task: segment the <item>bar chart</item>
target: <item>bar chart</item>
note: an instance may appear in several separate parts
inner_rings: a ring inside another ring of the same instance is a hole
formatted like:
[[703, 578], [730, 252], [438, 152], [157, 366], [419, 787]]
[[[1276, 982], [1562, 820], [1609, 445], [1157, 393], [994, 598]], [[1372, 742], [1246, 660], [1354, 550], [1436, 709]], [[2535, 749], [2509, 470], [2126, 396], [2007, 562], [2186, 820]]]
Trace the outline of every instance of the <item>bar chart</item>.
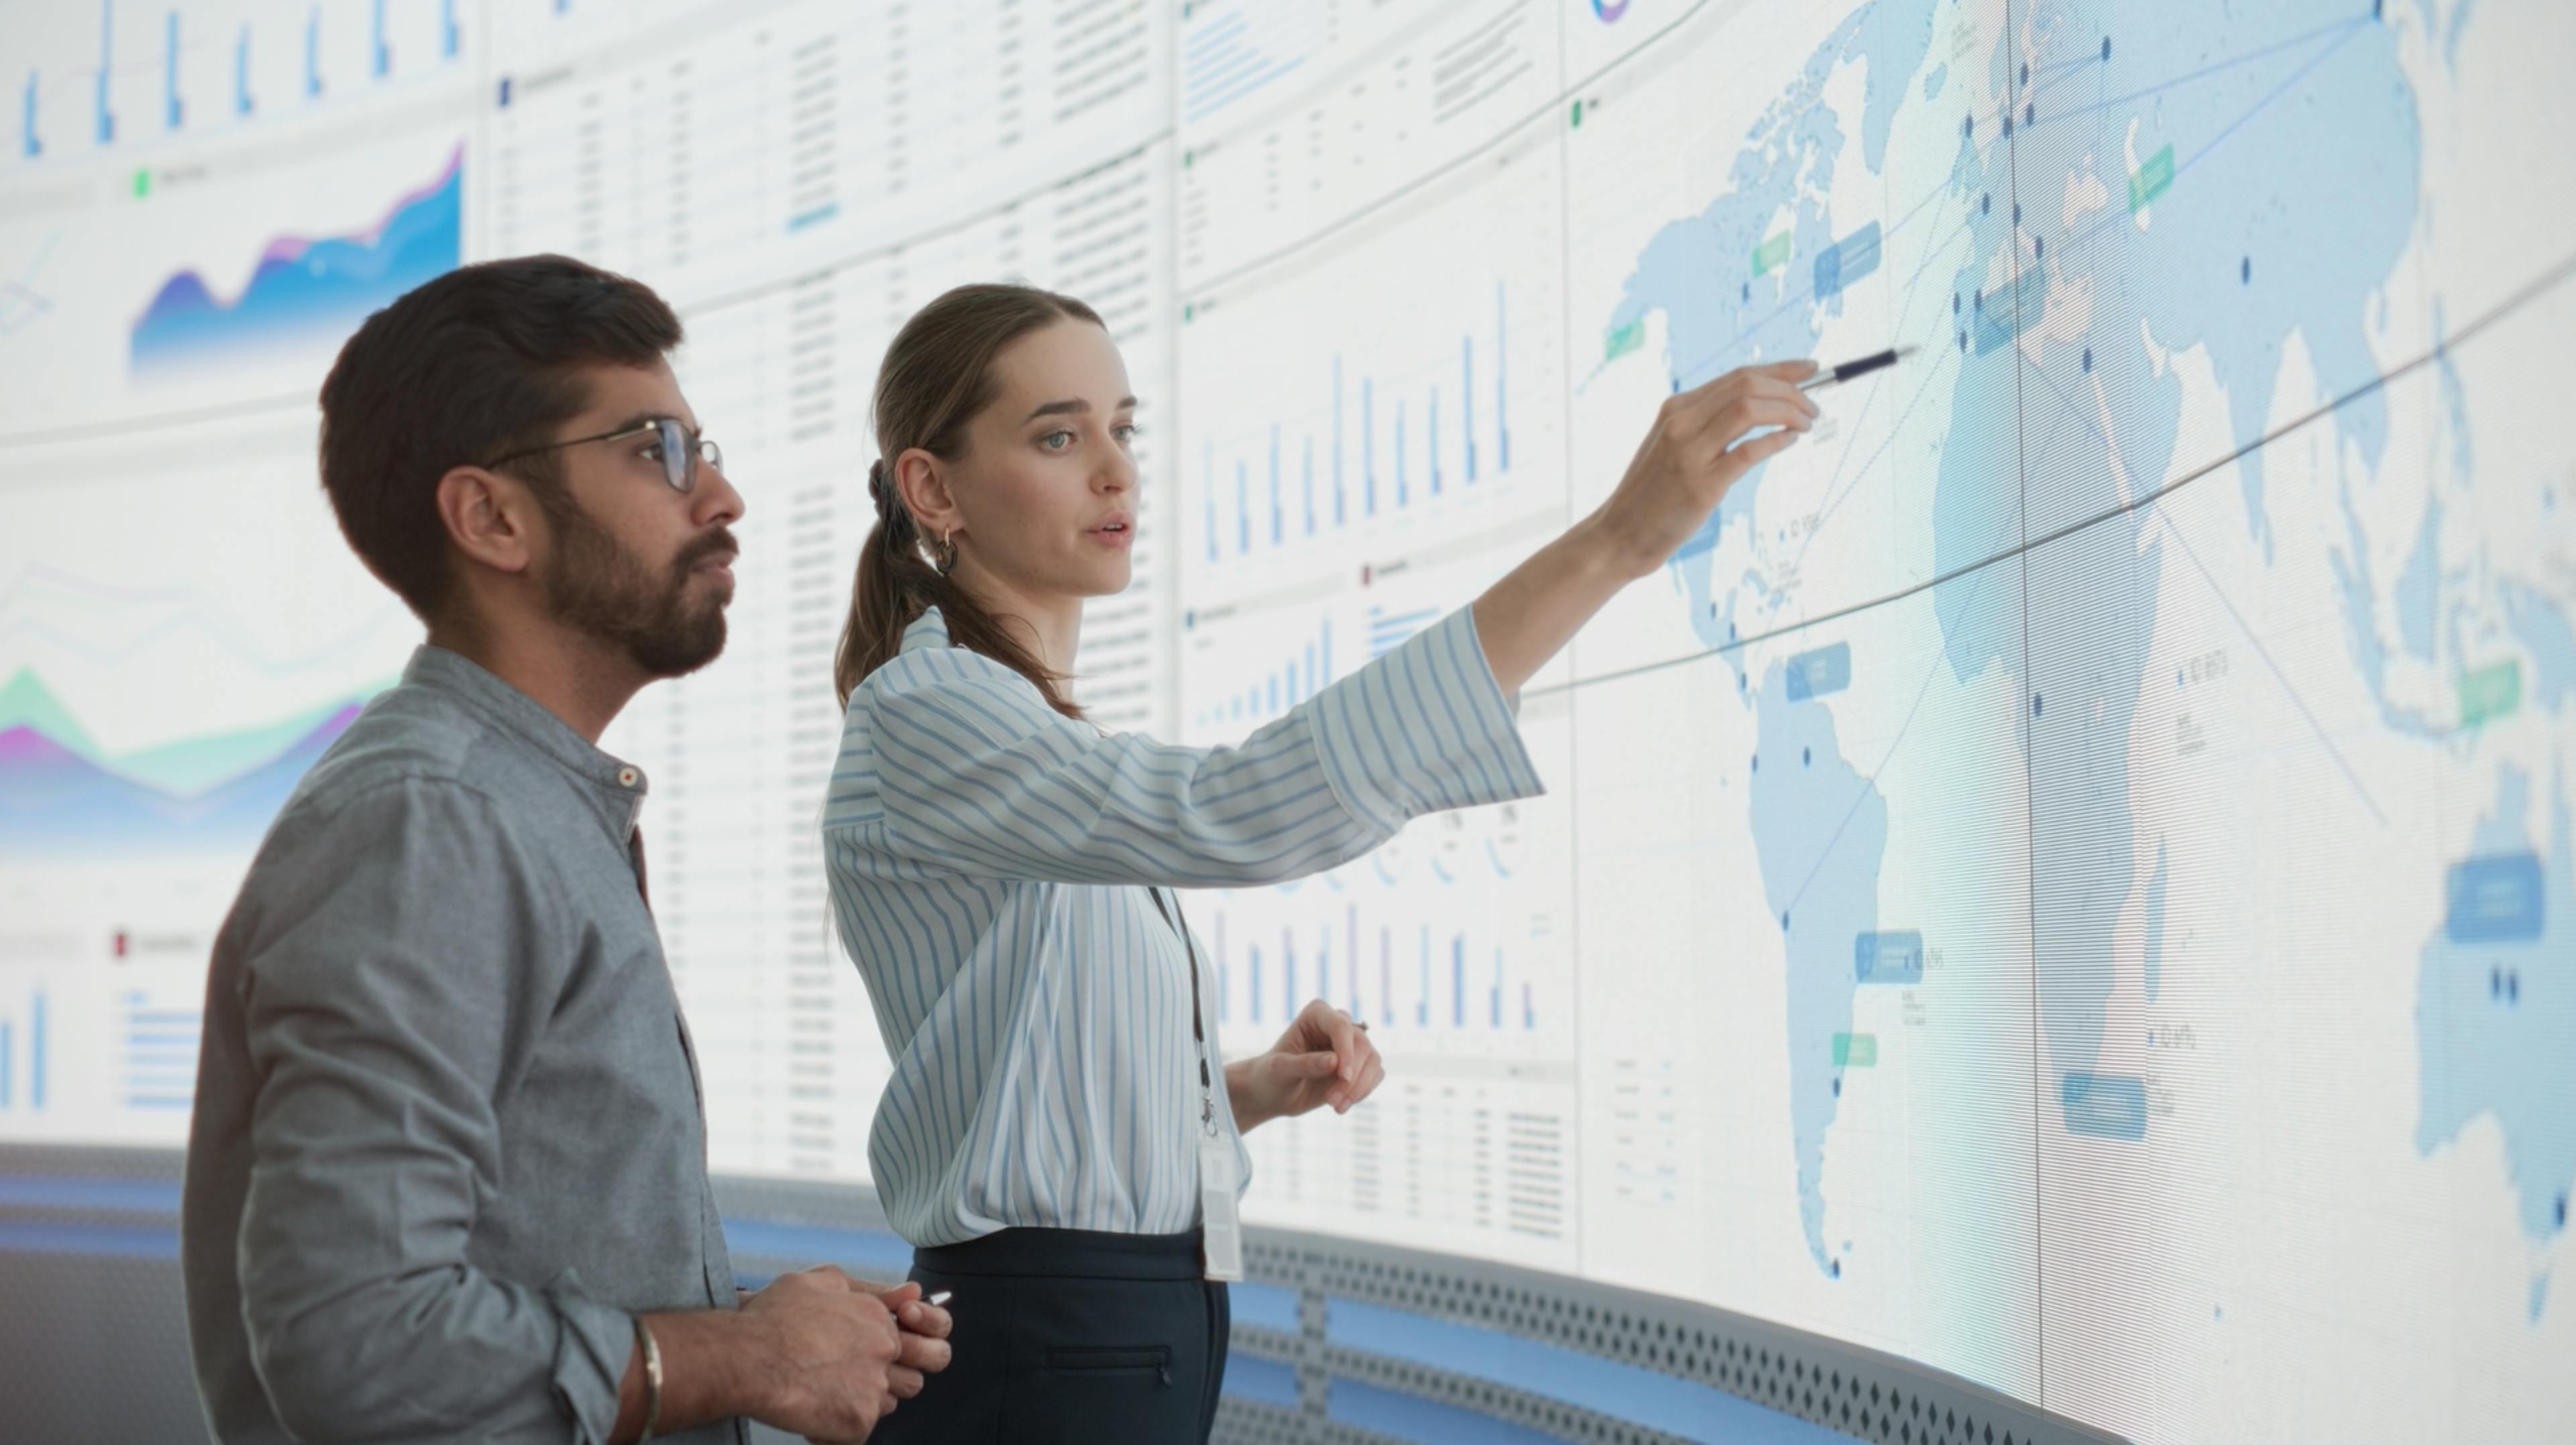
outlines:
[[1509, 478], [1513, 466], [1510, 358], [1515, 339], [1510, 320], [1508, 283], [1497, 281], [1490, 327], [1458, 336], [1455, 358], [1426, 357], [1361, 374], [1348, 354], [1338, 351], [1297, 390], [1310, 404], [1291, 416], [1253, 424], [1246, 433], [1202, 436], [1197, 492], [1203, 561], [1212, 565], [1347, 531], [1443, 497]]

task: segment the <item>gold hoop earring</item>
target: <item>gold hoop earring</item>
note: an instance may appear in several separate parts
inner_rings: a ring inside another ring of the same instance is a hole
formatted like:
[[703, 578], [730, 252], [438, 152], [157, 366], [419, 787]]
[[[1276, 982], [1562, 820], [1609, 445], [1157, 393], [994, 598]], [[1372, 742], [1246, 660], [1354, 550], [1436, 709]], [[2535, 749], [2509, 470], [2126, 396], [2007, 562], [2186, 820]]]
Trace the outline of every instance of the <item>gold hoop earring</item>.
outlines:
[[938, 560], [938, 570], [943, 577], [953, 572], [958, 560], [958, 552], [953, 539], [953, 529], [944, 529], [941, 536], [942, 554]]

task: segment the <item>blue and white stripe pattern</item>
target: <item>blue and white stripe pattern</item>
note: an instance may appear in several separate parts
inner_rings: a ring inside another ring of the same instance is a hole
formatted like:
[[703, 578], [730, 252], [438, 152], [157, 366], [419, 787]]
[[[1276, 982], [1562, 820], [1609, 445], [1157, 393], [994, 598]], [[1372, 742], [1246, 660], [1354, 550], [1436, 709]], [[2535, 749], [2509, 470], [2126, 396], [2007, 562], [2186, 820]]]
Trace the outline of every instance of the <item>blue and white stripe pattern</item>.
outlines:
[[[1184, 947], [1159, 914], [1147, 886], [1244, 887], [1289, 881], [1359, 857], [1423, 813], [1527, 797], [1542, 790], [1466, 610], [1455, 614], [1231, 748], [1188, 749], [1100, 731], [1052, 712], [1031, 682], [951, 640], [935, 609], [907, 629], [900, 652], [853, 693], [821, 826], [839, 935], [865, 980], [894, 1066], [869, 1144], [875, 1183], [894, 1229], [918, 1247], [957, 1243], [1012, 1226], [1168, 1235], [1196, 1225], [1198, 1085]], [[1213, 1053], [1215, 980], [1202, 978], [1203, 1026]], [[1209, 1064], [1224, 1128], [1236, 1132], [1215, 1058]]]

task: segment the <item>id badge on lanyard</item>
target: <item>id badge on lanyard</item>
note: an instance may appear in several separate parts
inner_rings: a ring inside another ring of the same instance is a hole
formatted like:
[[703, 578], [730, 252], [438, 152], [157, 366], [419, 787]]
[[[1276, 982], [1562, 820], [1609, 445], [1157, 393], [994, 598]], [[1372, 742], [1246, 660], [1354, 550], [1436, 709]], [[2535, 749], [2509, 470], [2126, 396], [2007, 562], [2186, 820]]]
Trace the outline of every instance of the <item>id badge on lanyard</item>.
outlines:
[[1202, 1215], [1204, 1277], [1217, 1281], [1235, 1281], [1243, 1279], [1242, 1240], [1238, 1196], [1241, 1180], [1235, 1141], [1217, 1122], [1196, 955], [1185, 926], [1178, 916], [1177, 901], [1167, 908], [1160, 889], [1149, 890], [1159, 910], [1183, 942], [1192, 985], [1192, 1027], [1202, 1099], [1193, 1128], [1196, 1135]]
[[1200, 1171], [1204, 1274], [1208, 1280], [1239, 1281], [1244, 1277], [1238, 1197], [1238, 1162], [1234, 1140], [1221, 1132], [1212, 1138], [1202, 1131], [1198, 1152]]

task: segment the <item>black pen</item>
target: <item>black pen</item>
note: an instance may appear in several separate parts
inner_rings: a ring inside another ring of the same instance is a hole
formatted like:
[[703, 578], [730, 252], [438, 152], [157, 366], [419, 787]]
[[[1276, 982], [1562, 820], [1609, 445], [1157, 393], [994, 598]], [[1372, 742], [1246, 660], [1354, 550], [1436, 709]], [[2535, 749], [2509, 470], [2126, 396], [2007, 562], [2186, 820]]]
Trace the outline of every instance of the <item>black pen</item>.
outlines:
[[1830, 368], [1798, 384], [1801, 391], [1813, 390], [1853, 379], [1892, 365], [1897, 361], [1915, 351], [1915, 347], [1908, 345], [1893, 348]]

